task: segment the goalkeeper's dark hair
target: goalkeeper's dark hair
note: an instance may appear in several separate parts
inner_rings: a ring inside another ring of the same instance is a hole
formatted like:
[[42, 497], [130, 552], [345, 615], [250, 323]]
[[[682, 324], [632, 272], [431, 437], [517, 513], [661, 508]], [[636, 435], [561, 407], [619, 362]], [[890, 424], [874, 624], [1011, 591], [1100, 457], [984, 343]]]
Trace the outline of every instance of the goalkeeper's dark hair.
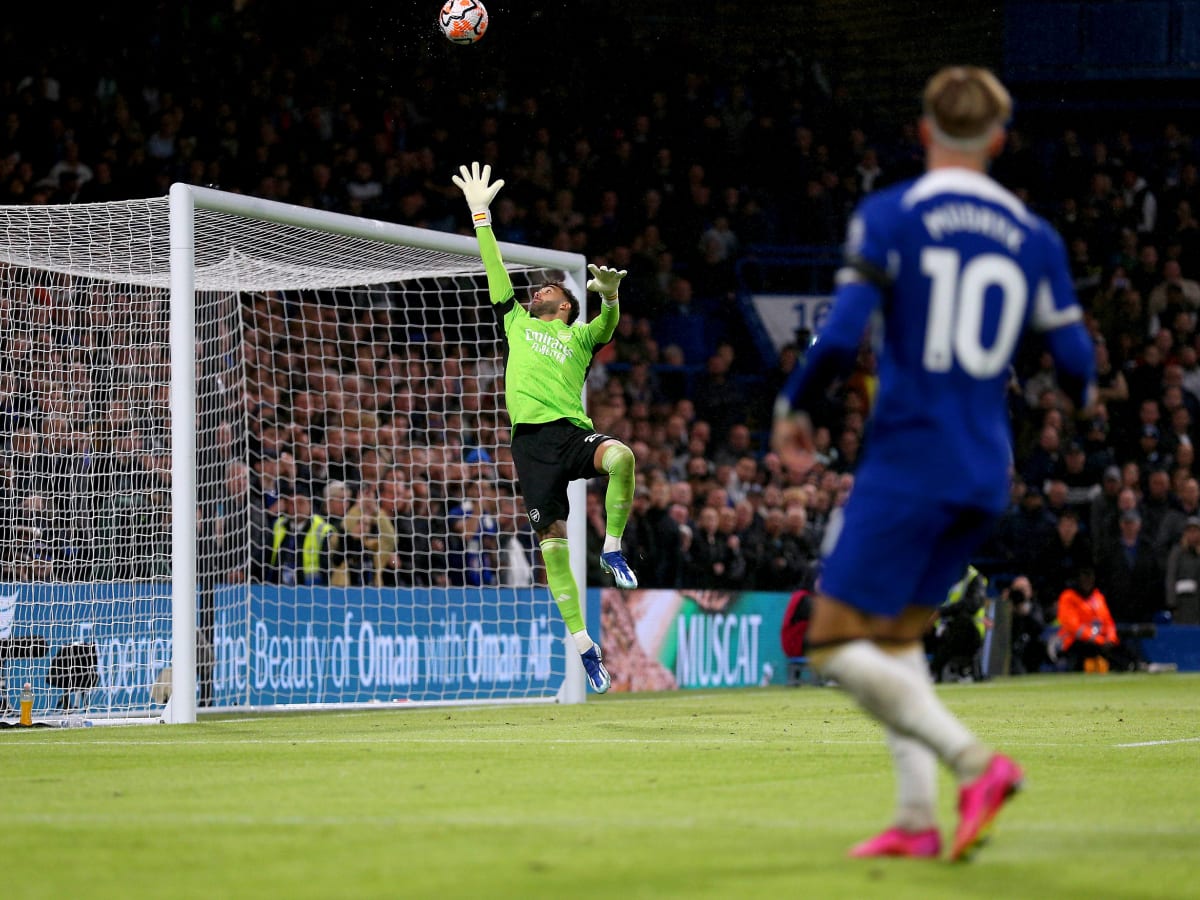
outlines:
[[557, 287], [563, 294], [569, 303], [571, 308], [567, 321], [568, 326], [572, 324], [576, 321], [580, 314], [581, 309], [580, 302], [570, 290], [560, 281], [546, 281], [538, 288], [551, 287]]

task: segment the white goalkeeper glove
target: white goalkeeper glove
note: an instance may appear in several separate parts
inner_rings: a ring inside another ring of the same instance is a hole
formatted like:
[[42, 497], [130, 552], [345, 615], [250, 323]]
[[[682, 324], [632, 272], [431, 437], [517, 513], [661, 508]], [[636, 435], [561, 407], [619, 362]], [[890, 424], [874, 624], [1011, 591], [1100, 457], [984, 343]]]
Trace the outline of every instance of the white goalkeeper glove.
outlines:
[[593, 264], [588, 264], [588, 269], [593, 277], [587, 281], [586, 288], [590, 291], [599, 293], [604, 300], [610, 303], [616, 301], [618, 294], [620, 281], [628, 274], [626, 270], [619, 270], [606, 266], [599, 267]]
[[461, 189], [471, 212], [473, 224], [476, 228], [491, 224], [490, 205], [494, 198], [505, 182], [502, 178], [489, 184], [491, 177], [491, 165], [485, 164], [481, 171], [479, 162], [473, 162], [469, 170], [466, 165], [460, 166], [460, 175], [452, 176], [451, 181]]

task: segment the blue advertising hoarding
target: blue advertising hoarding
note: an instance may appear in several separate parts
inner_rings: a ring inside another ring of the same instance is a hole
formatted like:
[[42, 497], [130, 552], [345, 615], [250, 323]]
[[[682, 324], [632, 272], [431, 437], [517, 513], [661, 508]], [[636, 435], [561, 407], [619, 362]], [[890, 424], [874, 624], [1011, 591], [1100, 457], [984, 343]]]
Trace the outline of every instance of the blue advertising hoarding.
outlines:
[[[197, 601], [212, 617], [211, 639], [198, 647], [198, 659], [209, 663], [213, 706], [271, 706], [292, 704], [545, 698], [556, 695], [565, 678], [561, 620], [545, 589], [473, 588], [425, 589], [387, 588], [305, 588], [259, 585], [218, 588]], [[151, 708], [151, 690], [171, 658], [171, 604], [169, 584], [0, 584], [0, 641], [27, 649], [4, 660], [4, 695], [14, 708], [22, 682], [34, 683], [38, 713], [52, 712], [63, 691], [48, 684], [52, 662], [71, 644], [92, 645], [96, 650], [95, 683], [87, 693], [87, 712]]]
[[422, 589], [380, 588], [302, 588], [262, 585], [249, 588], [221, 588], [214, 593], [213, 662], [212, 681], [214, 706], [320, 703], [467, 700], [546, 697], [556, 694], [565, 677], [565, 660], [559, 648], [563, 626], [545, 589], [471, 588]]
[[150, 691], [160, 672], [170, 664], [172, 627], [170, 587], [167, 582], [151, 583], [90, 583], [62, 584], [16, 583], [0, 584], [0, 639], [9, 648], [2, 669], [8, 706], [15, 707], [21, 685], [28, 680], [34, 688], [35, 715], [56, 713], [64, 689], [50, 685], [51, 668], [70, 645], [95, 647], [95, 684], [87, 690], [87, 710], [94, 712], [150, 708]]

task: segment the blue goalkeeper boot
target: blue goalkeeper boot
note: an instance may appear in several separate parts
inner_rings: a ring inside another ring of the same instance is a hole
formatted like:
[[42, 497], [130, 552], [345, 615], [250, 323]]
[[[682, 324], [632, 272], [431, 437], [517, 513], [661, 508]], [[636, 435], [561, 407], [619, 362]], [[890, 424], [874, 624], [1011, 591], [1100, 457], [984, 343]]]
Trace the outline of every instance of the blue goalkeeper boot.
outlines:
[[594, 645], [580, 656], [585, 669], [589, 683], [594, 691], [601, 694], [606, 693], [611, 685], [611, 679], [602, 661], [602, 653], [598, 643]]
[[637, 579], [620, 549], [601, 554], [600, 561], [601, 567], [604, 572], [612, 574], [617, 587], [624, 589], [634, 589], [638, 587]]

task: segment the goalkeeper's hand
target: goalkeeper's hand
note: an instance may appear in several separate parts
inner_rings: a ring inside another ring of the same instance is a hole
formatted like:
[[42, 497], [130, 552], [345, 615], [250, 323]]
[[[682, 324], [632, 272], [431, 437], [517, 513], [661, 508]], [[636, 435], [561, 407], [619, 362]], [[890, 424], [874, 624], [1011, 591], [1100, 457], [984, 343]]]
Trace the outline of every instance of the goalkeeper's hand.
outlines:
[[468, 170], [467, 165], [460, 166], [460, 174], [451, 177], [452, 182], [461, 189], [471, 212], [473, 224], [475, 228], [491, 224], [490, 204], [505, 182], [501, 179], [491, 182], [491, 165], [485, 164], [481, 171], [479, 162], [473, 162]]
[[586, 284], [586, 289], [600, 294], [603, 299], [611, 302], [617, 299], [620, 281], [628, 274], [626, 270], [620, 270], [605, 266], [599, 267], [590, 263], [587, 267], [592, 276]]

